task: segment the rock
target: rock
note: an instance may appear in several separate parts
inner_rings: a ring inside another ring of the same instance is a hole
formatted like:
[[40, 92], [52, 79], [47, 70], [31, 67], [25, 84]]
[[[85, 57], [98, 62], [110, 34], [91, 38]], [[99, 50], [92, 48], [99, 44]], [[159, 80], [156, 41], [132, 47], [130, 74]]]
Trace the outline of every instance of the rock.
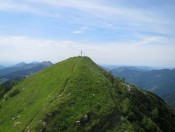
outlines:
[[14, 122], [14, 126], [18, 126], [16, 125], [20, 124], [20, 122], [16, 122], [15, 124]]
[[86, 115], [79, 120], [78, 120], [74, 123], [79, 126], [79, 125], [83, 125], [88, 122], [90, 121], [92, 113], [90, 112], [89, 111]]
[[76, 123], [76, 125], [81, 125], [81, 121], [78, 120], [74, 123]]
[[83, 119], [86, 123], [87, 122], [89, 118], [87, 114], [83, 117]]
[[46, 115], [52, 117], [53, 116], [53, 112], [52, 114], [51, 112]]
[[45, 127], [47, 123], [45, 120], [44, 122], [42, 122], [43, 127]]
[[82, 119], [81, 117], [81, 121], [83, 124], [88, 122], [89, 121], [90, 121], [91, 116], [91, 112], [87, 113]]

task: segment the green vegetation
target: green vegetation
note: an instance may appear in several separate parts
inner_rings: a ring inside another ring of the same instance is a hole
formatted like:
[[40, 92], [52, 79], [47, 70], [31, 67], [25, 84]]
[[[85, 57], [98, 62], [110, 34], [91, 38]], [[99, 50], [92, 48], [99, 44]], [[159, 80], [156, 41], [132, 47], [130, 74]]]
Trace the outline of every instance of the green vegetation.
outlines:
[[16, 85], [19, 83], [15, 80], [11, 80], [9, 81], [8, 81], [2, 84], [0, 84], [0, 99], [4, 97], [4, 95]]
[[167, 94], [163, 96], [163, 99], [171, 106], [175, 109], [175, 92], [173, 92], [168, 94]]
[[97, 131], [139, 131], [175, 131], [175, 112], [161, 99], [152, 93], [139, 89], [124, 82], [124, 80], [114, 77], [109, 73], [103, 70], [87, 57], [74, 57], [56, 64], [37, 73], [23, 80], [4, 96], [0, 101], [0, 131], [18, 132], [21, 131]]
[[175, 69], [170, 69], [154, 70], [148, 71], [144, 70], [132, 69], [125, 67], [118, 67], [120, 68], [112, 69], [111, 71], [113, 74], [114, 75], [118, 77], [125, 78], [127, 82], [135, 85], [141, 88], [143, 88], [153, 92], [161, 96], [167, 94], [174, 92], [175, 92], [175, 80], [174, 82], [175, 74]]
[[113, 75], [123, 78], [125, 78], [126, 82], [133, 84], [141, 88], [148, 90], [157, 94], [163, 98], [166, 102], [174, 108], [175, 108], [175, 80], [174, 82], [175, 74], [175, 69], [170, 69], [154, 70], [150, 71], [134, 69], [129, 68], [125, 67], [121, 67], [119, 68], [113, 69], [110, 71], [114, 74]]
[[16, 95], [20, 92], [18, 89], [14, 89], [16, 90], [12, 90], [9, 94], [9, 97], [12, 97]]

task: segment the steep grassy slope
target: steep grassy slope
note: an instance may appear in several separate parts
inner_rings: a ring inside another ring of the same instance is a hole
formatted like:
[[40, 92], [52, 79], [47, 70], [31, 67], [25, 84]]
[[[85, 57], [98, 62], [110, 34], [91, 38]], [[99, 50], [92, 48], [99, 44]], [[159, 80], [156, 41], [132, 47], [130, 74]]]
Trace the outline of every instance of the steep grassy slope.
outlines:
[[175, 131], [175, 112], [165, 104], [164, 101], [152, 93], [141, 90], [123, 82], [122, 80], [115, 78], [110, 74], [103, 70], [99, 67], [87, 57], [74, 57], [54, 65], [27, 78], [6, 94], [4, 98], [0, 100], [0, 131], [6, 132], [32, 131], [100, 131], [105, 131], [109, 130], [114, 131], [121, 131], [125, 130], [132, 131]]

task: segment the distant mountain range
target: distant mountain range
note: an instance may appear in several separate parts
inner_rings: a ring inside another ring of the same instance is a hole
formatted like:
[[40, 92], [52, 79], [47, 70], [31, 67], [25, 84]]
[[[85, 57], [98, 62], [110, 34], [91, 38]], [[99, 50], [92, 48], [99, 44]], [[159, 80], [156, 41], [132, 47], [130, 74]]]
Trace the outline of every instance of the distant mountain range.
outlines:
[[144, 66], [128, 66], [114, 65], [101, 65], [104, 69], [109, 71], [110, 70], [117, 69], [123, 67], [133, 70], [144, 71], [149, 71], [156, 70], [165, 69], [162, 67], [158, 67]]
[[9, 67], [6, 67], [2, 69], [0, 69], [0, 83], [6, 82], [8, 80], [14, 80], [18, 79], [16, 80], [23, 78], [23, 77], [32, 75], [32, 74], [37, 72], [43, 69], [52, 65], [53, 64], [49, 61], [45, 61], [40, 63], [39, 62], [35, 62], [27, 64], [28, 63], [22, 62], [17, 64]]
[[[175, 92], [175, 69], [170, 69], [152, 70], [147, 70], [139, 69], [138, 67], [134, 68], [128, 67], [119, 67], [117, 68], [109, 70], [114, 74], [112, 75], [114, 75], [118, 77], [124, 78], [126, 82], [133, 84], [139, 87], [153, 92], [164, 98], [169, 104], [171, 99], [172, 101], [175, 94], [171, 94]], [[175, 102], [174, 104], [170, 103], [175, 109]]]
[[0, 65], [0, 70], [6, 67], [4, 67], [4, 66]]

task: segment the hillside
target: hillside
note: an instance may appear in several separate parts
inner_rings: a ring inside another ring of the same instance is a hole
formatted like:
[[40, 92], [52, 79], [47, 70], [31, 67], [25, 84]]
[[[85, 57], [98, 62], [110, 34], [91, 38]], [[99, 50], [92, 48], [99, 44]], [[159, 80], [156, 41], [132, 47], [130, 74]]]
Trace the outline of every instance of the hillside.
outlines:
[[45, 69], [27, 78], [22, 81], [10, 91], [0, 101], [0, 131], [6, 132], [35, 131], [89, 131], [125, 131], [175, 131], [175, 112], [161, 99], [152, 93], [139, 89], [134, 86], [127, 84], [120, 79], [113, 76], [99, 67], [88, 57], [73, 57]]
[[102, 65], [100, 66], [109, 71], [115, 69], [127, 68], [127, 69], [139, 71], [148, 71], [157, 70], [164, 69], [160, 67], [156, 67], [142, 66], [129, 66], [115, 65]]
[[173, 92], [168, 94], [167, 94], [161, 97], [165, 100], [165, 101], [175, 109], [175, 92]]
[[144, 71], [130, 69], [126, 67], [119, 67], [121, 68], [113, 69], [111, 70], [113, 74], [114, 75], [116, 76], [125, 78], [126, 82], [133, 84], [141, 88], [143, 88], [153, 92], [161, 96], [167, 94], [172, 93], [170, 92], [175, 92], [175, 69], [164, 69], [160, 70]]
[[175, 108], [175, 103], [174, 98], [175, 100], [175, 94], [172, 93], [175, 93], [175, 69], [169, 69], [153, 70], [147, 71], [149, 70], [132, 69], [129, 67], [118, 67], [120, 68], [112, 69], [111, 71], [114, 76], [119, 76], [117, 77], [125, 78], [125, 81], [131, 84], [133, 84], [141, 88], [148, 90], [157, 94], [163, 98], [164, 98], [165, 101], [174, 108]]
[[0, 70], [0, 83], [3, 83], [9, 80], [18, 80], [26, 76], [28, 76], [34, 74], [34, 73], [39, 71], [43, 69], [52, 65], [52, 63], [48, 61], [46, 61], [39, 63], [40, 62], [36, 63], [31, 63], [27, 64], [23, 62], [17, 64], [13, 66], [4, 68]]

